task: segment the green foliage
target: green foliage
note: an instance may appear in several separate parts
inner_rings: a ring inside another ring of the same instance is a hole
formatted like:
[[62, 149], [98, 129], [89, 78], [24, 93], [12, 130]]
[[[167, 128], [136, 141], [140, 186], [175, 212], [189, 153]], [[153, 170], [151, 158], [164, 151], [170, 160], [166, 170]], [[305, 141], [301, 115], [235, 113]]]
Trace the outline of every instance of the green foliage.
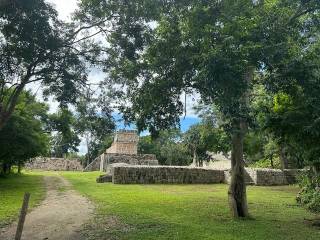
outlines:
[[280, 141], [286, 143], [293, 154], [299, 157], [303, 165], [314, 165], [320, 163], [319, 155], [320, 149], [318, 143], [320, 134], [319, 121], [318, 121], [320, 114], [318, 106], [320, 101], [319, 94], [320, 73], [319, 75], [320, 64], [318, 56], [320, 52], [320, 43], [308, 49], [303, 57], [295, 61], [292, 65], [280, 70], [279, 69], [283, 82], [277, 86], [276, 90], [278, 91], [274, 98], [274, 105], [270, 112], [267, 124], [269, 128]]
[[310, 210], [310, 211], [315, 212], [320, 212], [320, 177], [309, 173], [301, 176], [299, 181], [299, 185], [301, 189], [296, 199], [298, 203]]
[[247, 162], [254, 162], [260, 160], [264, 157], [264, 153], [263, 148], [266, 143], [265, 138], [261, 133], [254, 131], [249, 131], [249, 132], [246, 136], [244, 142], [244, 152], [245, 158]]
[[261, 159], [249, 164], [249, 167], [256, 168], [272, 168], [279, 169], [281, 168], [281, 164], [280, 159], [279, 157], [274, 157], [271, 162], [270, 159]]
[[[23, 0], [7, 1], [7, 4], [0, 8], [0, 129], [4, 126], [10, 117], [14, 110], [19, 96], [28, 84], [33, 83], [37, 83], [41, 86], [45, 96], [54, 95], [59, 102], [64, 106], [68, 103], [74, 103], [79, 95], [87, 78], [85, 67], [80, 56], [89, 55], [91, 48], [86, 49], [86, 54], [79, 49], [78, 35], [80, 31], [79, 29], [75, 30], [73, 24], [69, 25], [58, 20], [58, 14], [48, 2], [44, 0]], [[8, 89], [15, 90], [10, 92]], [[6, 98], [3, 96], [11, 96]]]
[[20, 96], [17, 105], [16, 110], [8, 122], [2, 130], [0, 130], [0, 164], [2, 167], [1, 172], [9, 171], [12, 165], [17, 165], [21, 166], [25, 162], [31, 158], [41, 155], [45, 155], [48, 151], [49, 139], [48, 134], [44, 132], [45, 125], [42, 120], [46, 117], [48, 107], [42, 103], [37, 102], [34, 96], [27, 92], [23, 92]]
[[190, 153], [193, 157], [194, 162], [197, 166], [202, 165], [203, 161], [209, 160], [208, 151], [217, 153], [218, 152], [227, 153], [230, 149], [230, 140], [227, 134], [220, 128], [216, 128], [209, 124], [201, 123], [196, 125], [191, 126], [189, 130], [184, 134], [183, 139], [184, 143], [187, 147], [189, 149]]
[[186, 147], [182, 141], [183, 134], [177, 129], [173, 129], [165, 131], [161, 131], [158, 137], [154, 139], [150, 136], [145, 136], [140, 138], [138, 146], [138, 152], [146, 154], [155, 154], [160, 164], [167, 165], [188, 165], [192, 162], [192, 158]]
[[87, 160], [87, 164], [94, 160], [97, 156], [103, 152], [111, 145], [112, 141], [112, 137], [111, 135], [115, 128], [114, 120], [111, 114], [112, 112], [107, 102], [102, 103], [97, 99], [91, 96], [89, 91], [86, 97], [81, 98], [77, 103], [76, 114], [76, 122], [75, 127], [77, 131], [85, 140], [87, 147], [87, 152], [86, 156]]
[[[247, 191], [253, 220], [233, 220], [230, 215], [226, 193], [228, 186], [224, 184], [168, 185], [144, 185], [92, 184], [100, 172], [80, 173], [63, 172], [62, 175], [68, 179], [76, 189], [97, 204], [97, 210], [101, 219], [97, 219], [97, 224], [93, 226], [87, 234], [88, 238], [98, 239], [102, 236], [112, 238], [136, 240], [152, 239], [157, 240], [171, 239], [188, 240], [202, 239], [207, 240], [211, 239], [228, 240], [232, 239], [243, 240], [256, 240], [277, 239], [282, 240], [319, 239], [320, 231], [305, 224], [305, 219], [313, 219], [315, 215], [298, 206], [294, 199], [299, 190], [297, 186], [263, 187], [249, 186]], [[111, 226], [100, 228], [102, 219], [107, 223], [109, 218], [119, 220], [115, 229]]]
[[275, 140], [271, 137], [270, 133], [258, 125], [255, 129], [250, 129], [244, 140], [244, 154], [246, 163], [253, 167], [270, 168], [281, 168], [280, 160], [279, 155], [279, 146]]
[[54, 132], [51, 142], [51, 150], [53, 155], [57, 157], [62, 157], [70, 152], [78, 152], [78, 147], [81, 141], [75, 129], [76, 120], [72, 112], [66, 108], [62, 108], [58, 110], [58, 112], [50, 115], [49, 118], [50, 130]]

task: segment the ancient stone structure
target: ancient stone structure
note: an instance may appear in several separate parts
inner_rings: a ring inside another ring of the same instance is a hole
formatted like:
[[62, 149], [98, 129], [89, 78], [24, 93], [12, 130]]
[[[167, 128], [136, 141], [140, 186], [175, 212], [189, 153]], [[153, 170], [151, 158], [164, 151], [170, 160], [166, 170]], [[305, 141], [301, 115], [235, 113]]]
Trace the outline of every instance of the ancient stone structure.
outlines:
[[38, 158], [31, 159], [31, 161], [25, 164], [25, 168], [28, 169], [35, 169], [53, 171], [80, 171], [84, 170], [80, 162], [76, 159], [73, 160], [61, 158], [56, 158], [36, 157]]
[[100, 171], [107, 172], [110, 165], [116, 163], [123, 163], [133, 165], [158, 165], [158, 160], [157, 160], [155, 155], [151, 154], [138, 154], [134, 155], [126, 154], [121, 154], [115, 153], [113, 154], [106, 154], [101, 158], [100, 163]]
[[[262, 186], [284, 185], [286, 185], [293, 184], [297, 182], [297, 177], [304, 172], [306, 171], [302, 169], [287, 169], [283, 170], [277, 169], [253, 168], [245, 168], [246, 174], [246, 180], [247, 184]], [[231, 177], [229, 170], [225, 171], [225, 175], [226, 183], [230, 183]]]
[[106, 151], [107, 154], [122, 154], [133, 155], [137, 155], [137, 146], [139, 139], [139, 138], [136, 131], [132, 130], [120, 130], [122, 131], [118, 131], [115, 135], [114, 140], [110, 148], [109, 147]]
[[133, 165], [159, 165], [155, 155], [151, 154], [137, 154], [137, 147], [139, 139], [136, 131], [132, 130], [121, 130], [115, 133], [113, 144], [112, 142], [111, 147], [106, 150], [103, 154], [98, 157], [91, 163], [85, 168], [85, 171], [103, 171], [107, 172], [110, 164], [117, 163], [125, 163]]
[[[107, 149], [105, 153], [100, 156], [85, 169], [89, 171], [98, 170], [107, 173], [98, 177], [97, 182], [112, 182], [116, 184], [139, 184], [168, 183], [203, 183], [229, 183], [231, 178], [230, 171], [231, 164], [228, 158], [218, 155], [213, 157], [214, 161], [202, 168], [191, 166], [187, 167], [179, 166], [159, 166], [155, 155], [149, 154], [137, 154], [137, 149], [138, 137], [136, 131], [120, 131], [115, 134], [113, 145]], [[283, 185], [295, 183], [297, 175], [302, 171], [298, 170], [292, 170], [258, 169], [246, 168], [246, 183], [249, 185], [260, 185], [264, 186], [273, 185]]]
[[131, 165], [120, 163], [116, 164], [112, 164], [110, 167], [110, 171], [109, 174], [103, 175], [97, 179], [97, 182], [104, 182], [111, 181], [116, 184], [142, 184], [165, 183], [180, 184], [195, 183], [193, 184], [202, 183], [224, 183], [224, 172], [219, 170], [178, 166], [158, 166], [136, 165]]
[[[105, 175], [101, 175], [97, 180], [97, 182], [112, 182], [116, 184], [143, 184], [166, 183], [182, 183], [186, 184], [189, 183], [193, 184], [222, 183], [229, 183], [231, 178], [229, 170], [222, 170], [206, 168], [201, 168], [177, 166], [157, 166], [137, 165], [133, 165], [122, 163], [114, 163], [109, 165], [109, 167]], [[258, 169], [246, 168], [246, 181], [247, 185], [269, 186], [276, 185], [287, 185], [296, 183], [297, 176], [305, 170], [300, 170], [288, 169], [283, 171], [276, 169]]]

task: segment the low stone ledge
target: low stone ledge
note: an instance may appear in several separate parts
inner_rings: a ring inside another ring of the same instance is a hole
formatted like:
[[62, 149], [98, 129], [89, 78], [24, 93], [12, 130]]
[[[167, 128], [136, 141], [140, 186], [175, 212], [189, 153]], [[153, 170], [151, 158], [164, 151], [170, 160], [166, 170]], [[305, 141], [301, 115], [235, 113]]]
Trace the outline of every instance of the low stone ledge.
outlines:
[[111, 168], [112, 179], [113, 183], [118, 184], [169, 184], [199, 184], [220, 183], [224, 182], [224, 172], [220, 170], [207, 169], [203, 168], [195, 168], [176, 166], [164, 166], [134, 165], [125, 165], [113, 165]]
[[256, 168], [246, 168], [245, 170], [252, 180], [254, 184], [254, 185], [263, 186], [267, 186], [286, 185], [293, 184], [297, 183], [298, 177], [298, 176], [306, 171], [307, 170], [301, 169], [286, 169], [282, 170], [278, 169]]
[[[161, 166], [139, 165], [132, 165], [124, 163], [114, 163], [109, 165], [106, 175], [100, 176], [97, 180], [97, 182], [112, 182], [116, 184], [195, 184], [218, 183], [230, 183], [231, 176], [230, 171], [226, 171], [214, 169], [177, 166]], [[297, 183], [297, 179], [300, 174], [306, 171], [302, 169], [287, 169], [283, 170], [275, 169], [245, 168], [245, 180], [247, 185], [269, 186], [278, 185], [285, 185]]]
[[301, 169], [286, 169], [282, 170], [278, 169], [261, 169], [255, 168], [257, 169], [253, 169], [256, 171], [256, 175], [255, 184], [261, 186], [283, 185], [285, 185], [293, 184], [297, 183], [297, 179], [299, 175], [306, 171], [307, 170]]

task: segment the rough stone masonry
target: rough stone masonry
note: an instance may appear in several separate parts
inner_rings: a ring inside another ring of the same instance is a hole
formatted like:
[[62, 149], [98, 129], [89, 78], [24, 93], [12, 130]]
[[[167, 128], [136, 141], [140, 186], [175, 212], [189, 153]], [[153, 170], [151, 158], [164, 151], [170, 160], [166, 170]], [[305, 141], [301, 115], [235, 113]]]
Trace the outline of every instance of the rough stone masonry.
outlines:
[[[230, 183], [230, 174], [229, 170], [221, 170], [206, 168], [187, 167], [177, 166], [158, 166], [136, 165], [131, 165], [123, 163], [115, 163], [110, 165], [107, 173], [97, 178], [97, 183], [108, 182], [112, 182], [115, 184], [195, 184]], [[282, 171], [275, 169], [258, 169], [246, 168], [246, 180], [247, 184], [254, 185], [268, 186], [275, 185], [286, 185], [295, 183], [298, 175], [305, 170], [298, 170], [290, 169]]]
[[138, 154], [137, 151], [139, 138], [136, 131], [132, 130], [120, 130], [116, 132], [112, 145], [102, 154], [98, 157], [90, 164], [85, 168], [85, 171], [107, 171], [110, 164], [117, 163], [125, 163], [133, 165], [158, 165], [158, 161], [154, 154]]
[[[177, 166], [159, 166], [155, 155], [151, 154], [137, 154], [137, 146], [139, 138], [136, 131], [121, 130], [116, 133], [112, 145], [90, 165], [85, 170], [99, 170], [107, 173], [98, 178], [96, 182], [112, 182], [116, 184], [146, 184], [163, 183], [182, 184], [189, 183], [198, 184], [230, 182], [230, 174], [229, 170], [223, 169], [219, 169]], [[285, 171], [269, 169], [256, 169], [246, 168], [246, 180], [247, 184], [258, 185], [282, 185], [291, 184], [295, 182], [300, 170], [285, 170]]]
[[28, 169], [35, 169], [51, 171], [80, 171], [84, 170], [79, 160], [75, 159], [56, 158], [36, 157], [38, 158], [31, 159], [31, 161], [25, 164], [25, 168]]

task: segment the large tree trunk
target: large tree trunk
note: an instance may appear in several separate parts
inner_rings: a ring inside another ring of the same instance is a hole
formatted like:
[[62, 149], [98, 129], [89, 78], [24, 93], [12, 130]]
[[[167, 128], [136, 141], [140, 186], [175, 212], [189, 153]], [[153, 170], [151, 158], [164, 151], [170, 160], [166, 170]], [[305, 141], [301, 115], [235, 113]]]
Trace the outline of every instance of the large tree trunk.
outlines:
[[240, 217], [247, 217], [249, 216], [248, 212], [246, 192], [245, 175], [244, 163], [243, 156], [243, 143], [244, 137], [246, 130], [246, 125], [244, 121], [240, 121], [239, 125], [235, 126], [232, 138], [232, 143], [231, 166], [231, 181], [228, 193], [229, 203], [233, 217], [237, 218]]

